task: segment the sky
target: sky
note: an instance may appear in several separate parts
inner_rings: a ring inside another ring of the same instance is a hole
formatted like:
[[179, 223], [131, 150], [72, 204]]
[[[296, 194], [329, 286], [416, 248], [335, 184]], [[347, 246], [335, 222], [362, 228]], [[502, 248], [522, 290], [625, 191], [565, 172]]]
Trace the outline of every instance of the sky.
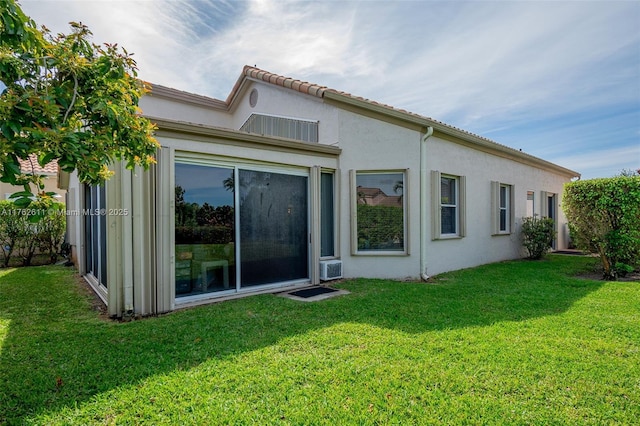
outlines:
[[68, 32], [68, 21], [81, 21], [93, 31], [95, 43], [117, 43], [133, 53], [139, 68], [139, 77], [151, 82], [223, 100], [228, 96], [244, 65], [255, 65], [264, 70], [340, 90], [439, 120], [581, 173], [583, 179], [614, 176], [624, 169], [640, 169], [640, 1], [291, 1], [281, 0], [227, 1], [200, 0], [110, 1], [21, 0], [20, 4], [27, 15], [54, 32]]

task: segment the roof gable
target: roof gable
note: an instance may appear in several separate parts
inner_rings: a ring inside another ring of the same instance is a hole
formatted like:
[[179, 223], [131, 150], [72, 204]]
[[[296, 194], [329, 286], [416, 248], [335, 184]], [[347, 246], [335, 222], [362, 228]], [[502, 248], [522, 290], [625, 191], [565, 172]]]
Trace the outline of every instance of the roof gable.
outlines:
[[511, 159], [515, 161], [556, 172], [569, 177], [580, 177], [579, 173], [499, 143], [492, 140], [434, 119], [365, 98], [312, 83], [280, 75], [263, 70], [254, 66], [245, 65], [239, 77], [225, 101], [187, 93], [154, 85], [152, 93], [160, 96], [176, 98], [183, 102], [190, 102], [202, 105], [206, 103], [209, 107], [231, 111], [242, 96], [248, 81], [258, 81], [319, 98], [340, 108], [362, 113], [371, 113], [375, 118], [386, 119], [395, 123], [400, 123], [412, 128], [426, 129], [430, 127], [441, 134], [451, 137], [457, 142], [485, 152]]

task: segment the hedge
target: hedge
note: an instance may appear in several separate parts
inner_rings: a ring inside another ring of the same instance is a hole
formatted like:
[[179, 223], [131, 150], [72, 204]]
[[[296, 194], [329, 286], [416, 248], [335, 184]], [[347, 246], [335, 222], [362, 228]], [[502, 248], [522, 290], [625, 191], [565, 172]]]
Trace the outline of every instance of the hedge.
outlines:
[[637, 268], [640, 261], [640, 176], [618, 176], [620, 177], [594, 179], [569, 183], [564, 186], [563, 209], [569, 221], [573, 239], [578, 248], [598, 254], [601, 258], [605, 279], [613, 279]]
[[65, 209], [63, 204], [50, 200], [37, 200], [32, 202], [28, 208], [19, 208], [11, 200], [0, 200], [0, 250], [2, 254], [2, 263], [4, 267], [8, 266], [11, 258], [19, 258], [23, 266], [29, 266], [36, 253], [46, 253], [51, 263], [56, 263], [64, 238], [66, 223]]

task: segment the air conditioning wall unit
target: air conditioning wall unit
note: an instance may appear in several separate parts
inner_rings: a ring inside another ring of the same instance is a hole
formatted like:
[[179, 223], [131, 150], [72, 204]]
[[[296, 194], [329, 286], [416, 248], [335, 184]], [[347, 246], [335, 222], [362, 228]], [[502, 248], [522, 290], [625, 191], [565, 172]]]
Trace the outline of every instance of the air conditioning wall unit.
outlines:
[[320, 261], [320, 280], [327, 281], [342, 278], [343, 274], [342, 265], [342, 260], [327, 260], [325, 261]]

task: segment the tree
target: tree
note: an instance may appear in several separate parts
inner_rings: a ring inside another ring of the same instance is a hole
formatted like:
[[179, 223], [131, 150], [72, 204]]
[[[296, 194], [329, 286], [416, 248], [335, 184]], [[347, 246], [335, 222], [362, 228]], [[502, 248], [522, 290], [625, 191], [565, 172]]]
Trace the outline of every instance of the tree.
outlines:
[[138, 80], [136, 63], [128, 52], [114, 44], [97, 45], [90, 42], [91, 33], [88, 28], [80, 23], [70, 23], [72, 33], [53, 35], [44, 27], [38, 28], [35, 22], [25, 15], [15, 0], [0, 0], [0, 81], [6, 86], [0, 96], [0, 181], [25, 186], [16, 202], [23, 206], [30, 202], [31, 185], [35, 184], [40, 196], [45, 197], [39, 175], [21, 173], [18, 159], [27, 159], [31, 153], [36, 155], [41, 166], [55, 159], [62, 170], [68, 172], [76, 170], [81, 181], [91, 184], [102, 183], [114, 173], [107, 168], [117, 160], [125, 161], [128, 168], [139, 165], [146, 169], [153, 163], [158, 144], [153, 135], [155, 127], [148, 119], [141, 117], [138, 102], [142, 95], [148, 91], [148, 85]]
[[618, 175], [615, 176], [619, 176], [626, 177], [640, 176], [640, 169], [635, 169], [637, 170], [631, 169], [622, 169]]
[[572, 236], [579, 248], [599, 254], [602, 262], [604, 279], [612, 279], [631, 271], [637, 266], [640, 260], [640, 176], [623, 176], [572, 182], [564, 186], [563, 207], [572, 229]]

